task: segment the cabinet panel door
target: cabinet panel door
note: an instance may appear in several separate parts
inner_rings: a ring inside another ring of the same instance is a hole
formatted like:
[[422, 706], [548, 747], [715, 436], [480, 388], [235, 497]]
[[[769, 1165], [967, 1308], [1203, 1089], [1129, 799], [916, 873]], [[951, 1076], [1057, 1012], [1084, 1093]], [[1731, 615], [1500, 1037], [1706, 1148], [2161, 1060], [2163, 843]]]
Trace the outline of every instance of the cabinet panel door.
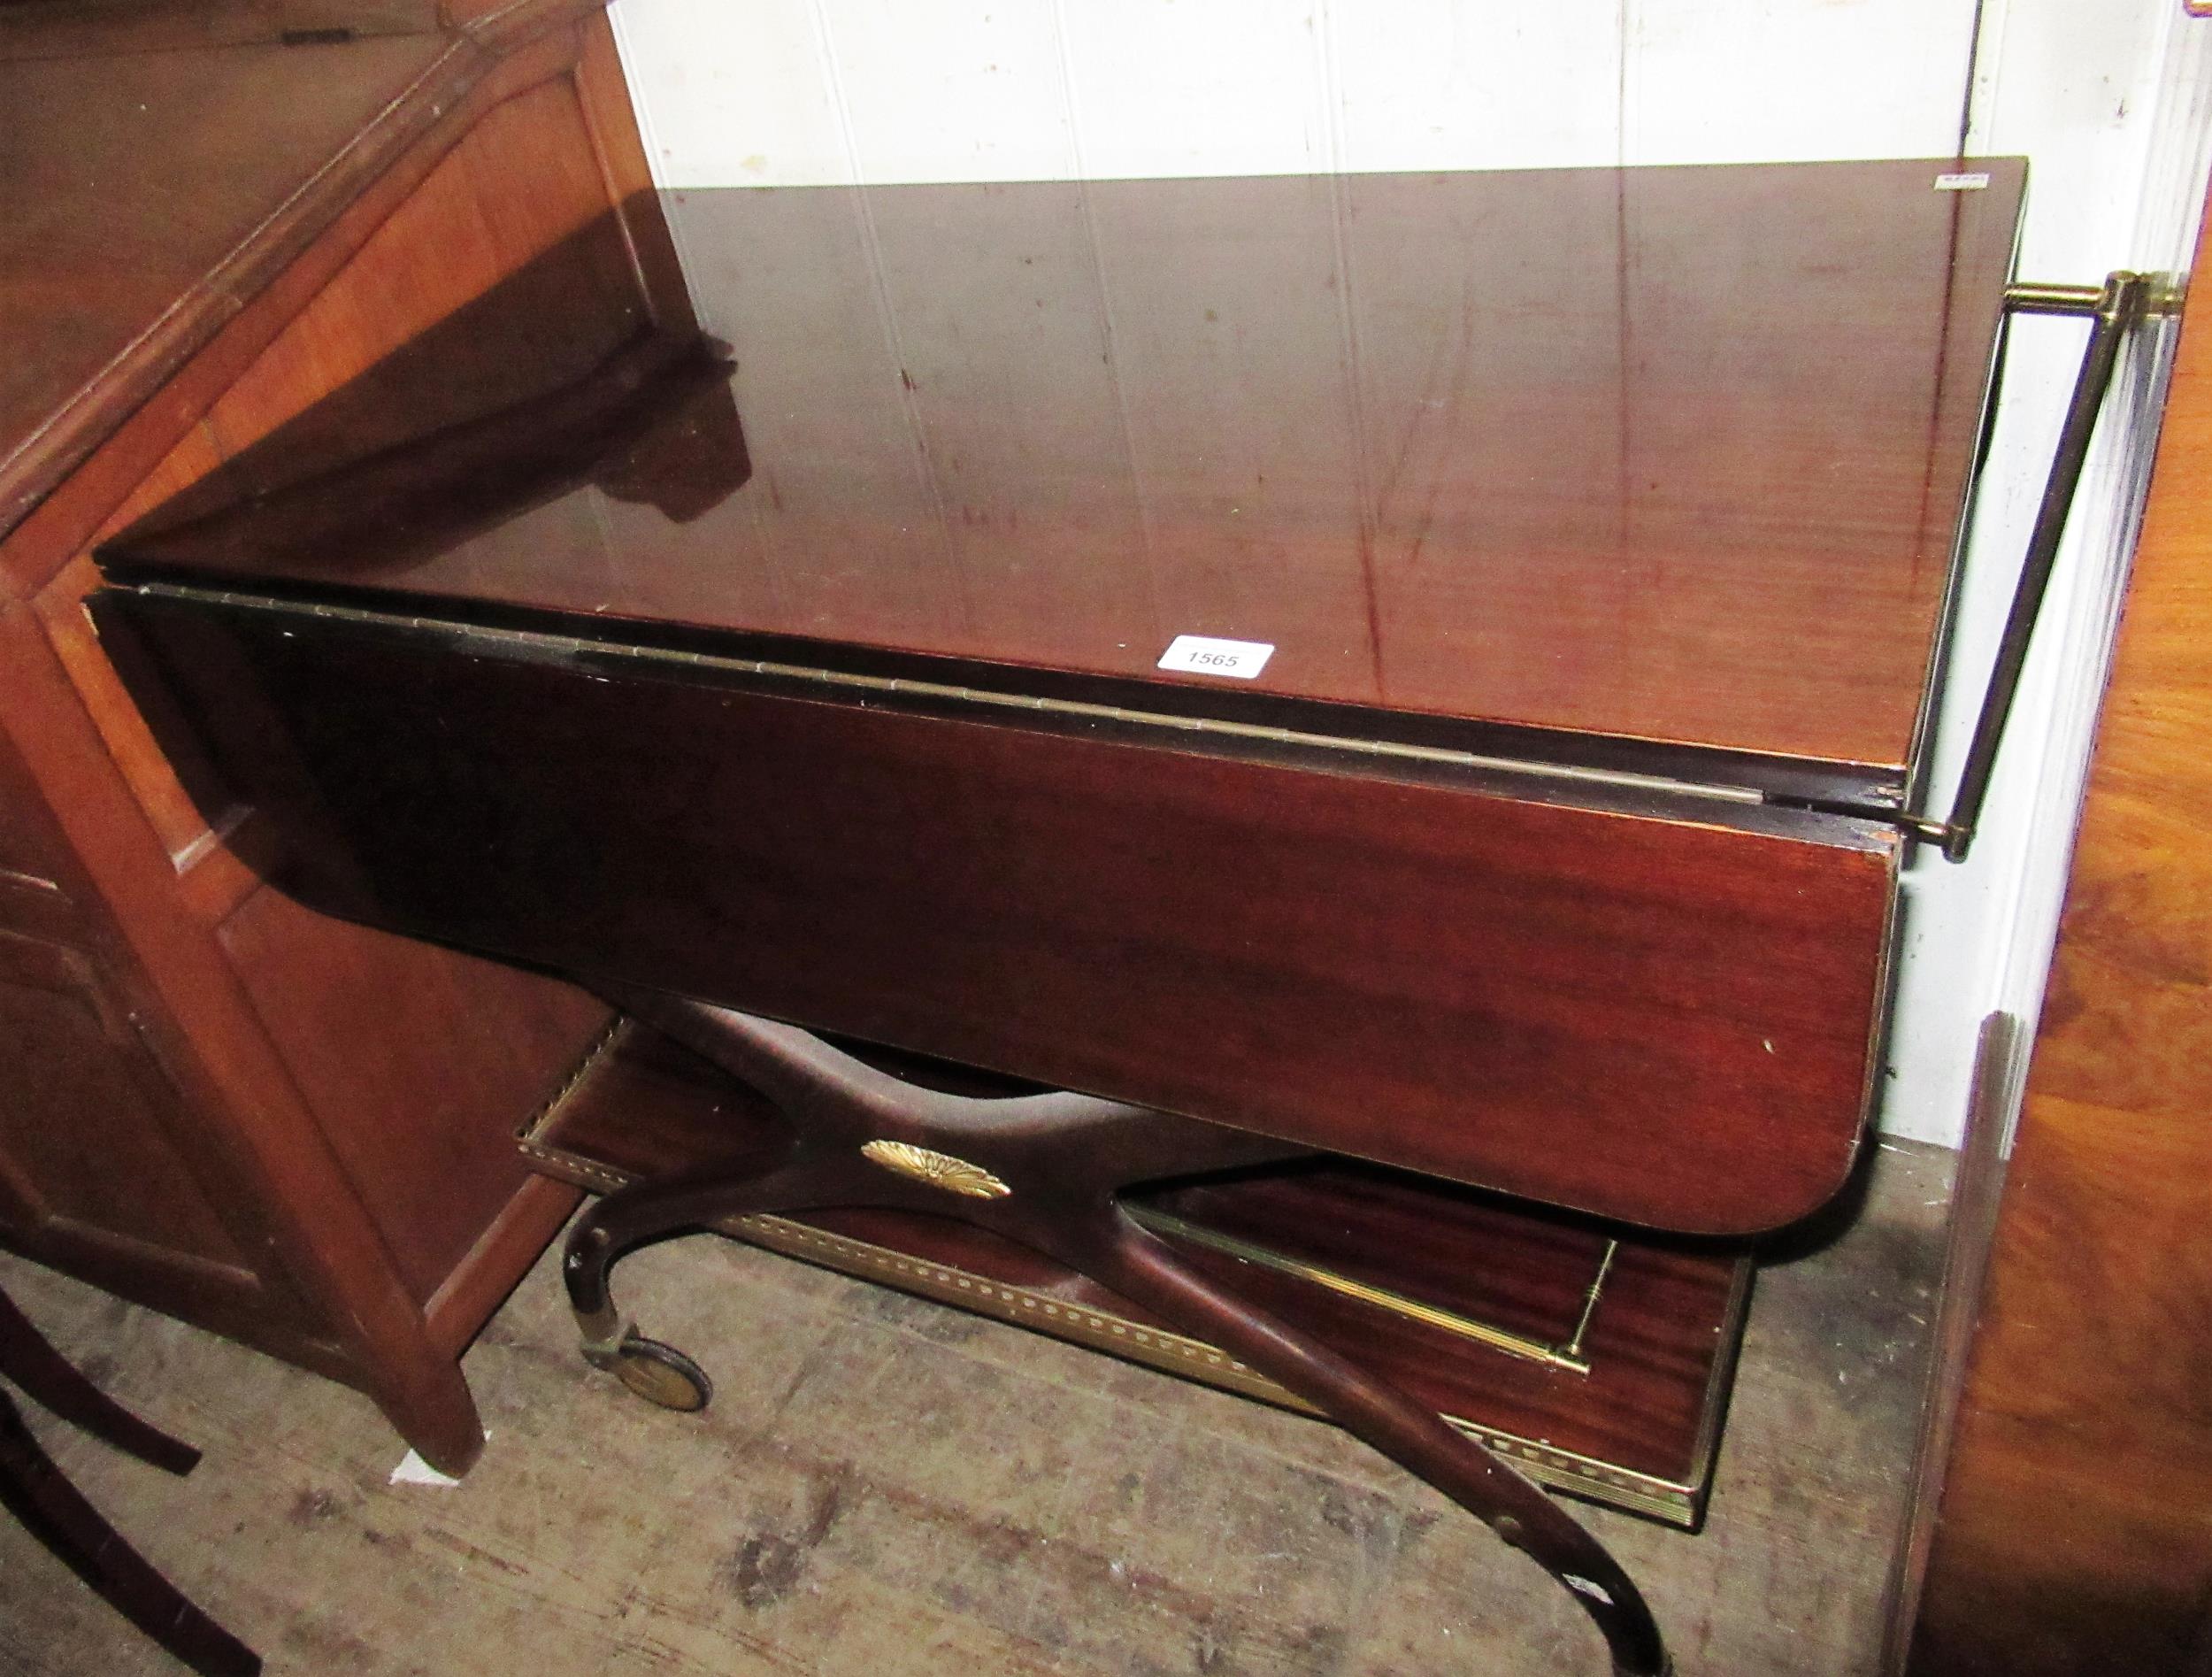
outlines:
[[173, 1139], [180, 1098], [85, 955], [58, 943], [0, 929], [0, 1211], [19, 1243], [42, 1256], [91, 1255], [137, 1267], [175, 1267], [199, 1285], [253, 1291], [260, 1288], [249, 1257], [217, 1212], [204, 1184]]

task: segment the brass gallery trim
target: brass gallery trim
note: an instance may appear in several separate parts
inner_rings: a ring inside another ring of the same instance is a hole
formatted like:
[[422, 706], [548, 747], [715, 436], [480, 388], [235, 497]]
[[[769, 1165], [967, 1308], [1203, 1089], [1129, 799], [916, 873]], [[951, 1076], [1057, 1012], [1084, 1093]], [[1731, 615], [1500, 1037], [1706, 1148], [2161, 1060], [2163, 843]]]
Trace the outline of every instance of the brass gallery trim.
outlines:
[[[725, 1219], [714, 1226], [718, 1232], [790, 1258], [816, 1264], [1179, 1375], [1298, 1413], [1317, 1416], [1313, 1407], [1270, 1379], [1205, 1342], [1025, 1289], [1007, 1286], [949, 1265], [935, 1264], [780, 1217], [759, 1215]], [[1711, 1439], [1701, 1439], [1691, 1477], [1678, 1481], [1625, 1468], [1447, 1413], [1442, 1419], [1547, 1486], [1689, 1529], [1698, 1522], [1699, 1489], [1711, 1459]], [[604, 1193], [629, 1185], [629, 1174], [536, 1140], [557, 1116], [557, 1101], [520, 1140], [522, 1153], [571, 1181]]]
[[1753, 805], [1765, 804], [1765, 795], [1756, 788], [1686, 781], [1632, 772], [1502, 757], [1396, 741], [1346, 738], [1304, 730], [1148, 711], [1089, 702], [995, 692], [989, 689], [750, 659], [714, 658], [691, 654], [658, 654], [764, 676], [974, 705], [1048, 713], [1148, 728], [1240, 738], [1310, 750], [1433, 763], [1467, 769], [1560, 780]]
[[538, 1134], [597, 1066], [601, 1059], [627, 1035], [632, 1020], [618, 1011], [589, 1042], [575, 1065], [533, 1113], [517, 1128], [516, 1135], [526, 1152], [532, 1152]]
[[968, 1197], [992, 1199], [1010, 1196], [1013, 1190], [1001, 1179], [978, 1165], [952, 1155], [897, 1141], [879, 1138], [864, 1144], [859, 1150], [872, 1164], [941, 1190]]
[[1132, 1219], [1156, 1233], [1166, 1234], [1483, 1344], [1505, 1354], [1586, 1376], [1592, 1365], [1582, 1355], [1582, 1343], [1617, 1248], [1617, 1241], [1608, 1241], [1595, 1275], [1584, 1295], [1577, 1327], [1570, 1341], [1555, 1345], [1353, 1278], [1337, 1271], [1223, 1233], [1152, 1207], [1124, 1206]]
[[[1203, 1342], [938, 1265], [780, 1218], [757, 1216], [733, 1219], [717, 1226], [721, 1232], [803, 1261], [810, 1261], [1216, 1386], [1302, 1414], [1318, 1415], [1312, 1406], [1269, 1379]], [[1681, 1526], [1694, 1524], [1697, 1511], [1696, 1487], [1641, 1473], [1446, 1413], [1442, 1418], [1455, 1429], [1513, 1461], [1542, 1482]]]
[[1585, 1294], [1577, 1324], [1570, 1339], [1558, 1348], [1563, 1358], [1579, 1358], [1599, 1302], [1617, 1256], [1619, 1245], [1617, 1239], [1609, 1239], [1602, 1252], [1597, 1269]]

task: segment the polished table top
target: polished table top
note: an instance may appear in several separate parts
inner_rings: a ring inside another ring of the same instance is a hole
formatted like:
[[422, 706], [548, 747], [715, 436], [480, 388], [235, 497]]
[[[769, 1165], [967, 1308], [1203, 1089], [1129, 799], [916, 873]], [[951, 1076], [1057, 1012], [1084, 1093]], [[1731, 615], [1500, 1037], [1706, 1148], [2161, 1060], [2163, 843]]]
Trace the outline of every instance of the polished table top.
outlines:
[[[1558, 731], [1562, 738], [1688, 743], [1785, 761], [1863, 766], [1892, 802], [1919, 750], [2015, 241], [2025, 165], [1999, 159], [1481, 173], [672, 192], [661, 202], [700, 326], [729, 348], [728, 396], [684, 384], [673, 448], [641, 492], [636, 448], [497, 506], [434, 480], [365, 521], [343, 463], [379, 447], [452, 459], [457, 363], [488, 410], [602, 381], [638, 319], [548, 312], [565, 272], [587, 293], [610, 235], [598, 228], [235, 464], [229, 477], [119, 544], [127, 558], [192, 570], [446, 595], [1219, 691], [1225, 704], [1268, 695]], [[1249, 683], [1155, 667], [1179, 635], [1233, 638], [1274, 649]]]

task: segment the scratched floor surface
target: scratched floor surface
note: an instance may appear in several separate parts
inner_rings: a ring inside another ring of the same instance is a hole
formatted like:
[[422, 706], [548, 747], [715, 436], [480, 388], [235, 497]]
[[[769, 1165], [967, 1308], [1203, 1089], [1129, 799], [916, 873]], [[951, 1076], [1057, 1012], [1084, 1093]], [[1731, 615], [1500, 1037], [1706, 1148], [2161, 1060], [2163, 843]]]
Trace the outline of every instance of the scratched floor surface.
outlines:
[[[402, 1450], [366, 1403], [349, 1392], [12, 1259], [0, 1258], [0, 1285], [116, 1396], [207, 1453], [197, 1474], [174, 1481], [31, 1414], [65, 1472], [147, 1554], [284, 1673], [919, 1677], [1061, 1673], [1417, 1677], [1601, 1670], [1595, 1637], [1555, 1589], [1438, 1496], [1325, 1427], [705, 1236], [638, 1255], [621, 1272], [624, 1296], [647, 1327], [710, 1365], [719, 1393], [701, 1417], [654, 1412], [582, 1367], [550, 1262], [541, 1263], [489, 1327], [465, 1365], [492, 1434], [483, 1461], [457, 1489], [388, 1484]], [[1761, 1276], [1709, 1525], [1697, 1537], [1585, 1510], [1647, 1590], [1688, 1676], [1871, 1673], [1914, 1419], [1950, 1155], [1883, 1150], [1863, 1213], [1838, 1242]], [[48, 1677], [178, 1672], [0, 1516], [0, 1672]]]

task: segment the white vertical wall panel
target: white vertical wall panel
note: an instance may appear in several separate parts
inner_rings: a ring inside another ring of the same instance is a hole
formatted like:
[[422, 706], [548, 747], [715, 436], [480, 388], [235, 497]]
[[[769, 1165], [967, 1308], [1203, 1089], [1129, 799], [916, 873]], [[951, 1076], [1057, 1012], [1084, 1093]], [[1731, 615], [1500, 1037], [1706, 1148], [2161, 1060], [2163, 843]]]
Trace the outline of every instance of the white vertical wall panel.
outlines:
[[1091, 178], [1296, 173], [1328, 171], [1333, 165], [1318, 3], [1293, 6], [1276, 0], [1056, 0], [1064, 44], [1068, 92], [1079, 137], [1083, 173]]
[[1606, 165], [1618, 161], [1622, 26], [1621, 0], [1549, 0], [1546, 4], [1471, 5], [1462, 0], [1325, 0], [1321, 11], [1324, 50], [1344, 168], [1363, 172]]
[[1624, 163], [1639, 164], [1778, 161], [1847, 158], [1948, 156], [1956, 149], [1975, 30], [1974, 0], [1625, 0], [1621, 96]]
[[[2171, 334], [2171, 323], [2140, 336], [2117, 379], [2087, 466], [1993, 787], [1982, 843], [1963, 869], [1924, 863], [1909, 876], [1908, 933], [1891, 1060], [1898, 1070], [1885, 1123], [1898, 1133], [1949, 1140], [1963, 1106], [1969, 1069], [1950, 1049], [1962, 1021], [1995, 1007], [2034, 1018], [2056, 932], [2098, 708], [2152, 452]], [[1978, 61], [1971, 147], [2028, 152], [2033, 159], [2022, 268], [2035, 275], [2090, 280], [2118, 266], [2177, 273], [2188, 265], [2212, 135], [2212, 22], [2187, 20], [2177, 7], [2087, 0], [2058, 10], [2035, 0], [1991, 0]], [[2018, 325], [2008, 370], [2005, 408], [1981, 496], [1955, 663], [1960, 673], [1939, 735], [1938, 777], [1947, 786], [1965, 738], [1965, 708], [1993, 654], [2001, 607], [2024, 544], [2083, 341], [2079, 324], [2040, 319]]]
[[1948, 154], [1958, 135], [1973, 34], [1974, 0], [1582, 0], [1499, 7], [1440, 0], [619, 0], [625, 55], [664, 184], [683, 186], [1302, 173], [1337, 169], [1498, 168]]
[[2061, 8], [2048, 0], [1989, 0], [1977, 69], [1970, 142], [1978, 150], [2031, 152], [2035, 158], [2022, 256], [2024, 268], [2055, 273], [2055, 265], [2094, 260], [2100, 273], [2129, 256], [2139, 204], [2157, 96], [2158, 59], [2181, 8], [2132, 0], [2078, 0]]
[[[2121, 378], [2093, 452], [2024, 681], [1974, 855], [1962, 868], [1924, 856], [1907, 876], [1906, 915], [1885, 1127], [1896, 1134], [1947, 1142], [1958, 1135], [1971, 1068], [1955, 1045], [1975, 1019], [1998, 1007], [2033, 1019], [2051, 950], [2137, 504], [2154, 435], [2157, 384], [2147, 339]], [[2150, 158], [2202, 150], [2178, 142], [2188, 104], [2181, 61], [2205, 45], [2172, 8], [2124, 0], [1989, 0], [1978, 59], [1970, 150], [2026, 152], [2032, 159], [2020, 268], [2031, 277], [2092, 281], [2113, 268], [2178, 266], [2204, 185], [2197, 158], [2152, 180]], [[2004, 409], [1981, 488], [1935, 763], [1936, 786], [1947, 791], [1957, 771], [2078, 366], [2085, 329], [2079, 322], [2044, 319], [2017, 322], [2008, 361]], [[2163, 231], [2138, 236], [2147, 217]]]
[[[864, 182], [1068, 179], [1078, 173], [1054, 7], [1030, 0], [994, 0], [961, 6], [916, 6], [911, 0], [814, 0], [828, 46], [833, 88], [850, 136], [855, 175]], [[914, 27], [917, 10], [928, 13], [926, 29]]]
[[810, 0], [736, 4], [728, 0], [628, 0], [611, 11], [625, 65], [657, 181], [669, 187], [841, 182], [853, 179], [844, 122], [833, 92], [819, 20]]

